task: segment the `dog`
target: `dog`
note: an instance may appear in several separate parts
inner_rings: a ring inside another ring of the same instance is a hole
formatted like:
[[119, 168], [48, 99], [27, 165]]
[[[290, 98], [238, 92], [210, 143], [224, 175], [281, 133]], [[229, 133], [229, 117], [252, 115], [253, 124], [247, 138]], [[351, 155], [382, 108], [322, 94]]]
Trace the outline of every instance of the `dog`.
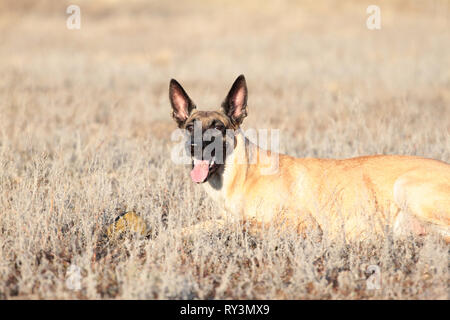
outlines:
[[[219, 109], [215, 111], [200, 111], [181, 85], [173, 78], [169, 85], [169, 97], [172, 108], [172, 116], [179, 128], [185, 130], [187, 149], [191, 151], [192, 169], [190, 175], [194, 183], [203, 185], [206, 191], [223, 208], [226, 219], [231, 217], [258, 227], [273, 226], [283, 229], [287, 227], [305, 235], [311, 230], [317, 230], [321, 235], [325, 232], [333, 238], [343, 236], [350, 240], [366, 239], [372, 235], [386, 236], [390, 229], [397, 236], [411, 235], [416, 236], [437, 233], [444, 238], [446, 242], [450, 242], [450, 165], [441, 161], [413, 156], [387, 155], [365, 156], [341, 160], [331, 159], [299, 158], [264, 150], [246, 138], [240, 126], [247, 115], [248, 91], [244, 75], [240, 75], [235, 81]], [[209, 221], [196, 225], [192, 229], [216, 228], [226, 222], [222, 219]], [[203, 135], [210, 130], [215, 132], [213, 139], [199, 139], [194, 136], [196, 131]], [[216, 147], [215, 151], [205, 154], [211, 146], [213, 140]], [[277, 168], [270, 174], [266, 174], [269, 167]], [[217, 156], [219, 151], [224, 156], [221, 162]]]

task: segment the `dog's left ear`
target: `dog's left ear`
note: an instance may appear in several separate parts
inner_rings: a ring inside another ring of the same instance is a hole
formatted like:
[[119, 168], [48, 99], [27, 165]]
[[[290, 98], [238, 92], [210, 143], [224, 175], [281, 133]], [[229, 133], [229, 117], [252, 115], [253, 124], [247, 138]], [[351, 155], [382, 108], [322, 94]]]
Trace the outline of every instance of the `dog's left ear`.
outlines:
[[222, 110], [238, 127], [243, 121], [243, 120], [247, 115], [247, 100], [248, 92], [246, 82], [244, 75], [240, 75], [235, 81], [232, 86], [227, 96], [222, 104]]

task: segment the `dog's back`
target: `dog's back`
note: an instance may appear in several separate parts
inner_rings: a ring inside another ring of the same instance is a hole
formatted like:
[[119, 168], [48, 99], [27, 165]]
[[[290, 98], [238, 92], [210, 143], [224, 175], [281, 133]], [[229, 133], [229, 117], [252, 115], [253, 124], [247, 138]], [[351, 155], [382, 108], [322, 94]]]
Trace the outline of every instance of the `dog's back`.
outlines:
[[[333, 235], [344, 234], [348, 237], [356, 239], [372, 234], [384, 234], [388, 225], [396, 226], [397, 233], [405, 231], [422, 234], [435, 229], [448, 238], [448, 227], [450, 223], [450, 165], [440, 161], [412, 156], [379, 155], [340, 160], [307, 158], [295, 158], [285, 155], [272, 155], [264, 157], [257, 156], [258, 163], [249, 165], [235, 165], [232, 182], [228, 187], [227, 195], [230, 201], [227, 205], [238, 211], [247, 219], [265, 223], [288, 223], [303, 231], [314, 226]], [[260, 174], [274, 165], [264, 160], [277, 159], [278, 172], [271, 174]], [[258, 148], [258, 152], [267, 153]]]

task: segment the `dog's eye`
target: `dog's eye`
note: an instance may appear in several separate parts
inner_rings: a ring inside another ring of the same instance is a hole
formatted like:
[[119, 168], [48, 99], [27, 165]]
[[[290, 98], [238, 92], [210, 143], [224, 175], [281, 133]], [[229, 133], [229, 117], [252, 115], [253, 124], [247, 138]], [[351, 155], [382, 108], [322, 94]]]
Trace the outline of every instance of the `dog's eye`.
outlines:
[[186, 125], [186, 130], [190, 132], [192, 132], [194, 128], [194, 126], [192, 125], [188, 125], [187, 127]]
[[220, 124], [216, 124], [218, 125], [214, 125], [216, 126], [214, 128], [217, 130], [222, 131], [226, 128], [222, 125]]

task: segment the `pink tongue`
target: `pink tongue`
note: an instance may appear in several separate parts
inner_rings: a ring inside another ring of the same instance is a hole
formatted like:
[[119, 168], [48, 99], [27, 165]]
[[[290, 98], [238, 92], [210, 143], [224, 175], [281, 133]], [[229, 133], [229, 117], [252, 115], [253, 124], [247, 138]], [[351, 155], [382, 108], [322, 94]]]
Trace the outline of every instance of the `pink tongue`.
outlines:
[[209, 161], [207, 160], [203, 160], [201, 161], [197, 161], [194, 163], [194, 167], [191, 172], [190, 174], [193, 181], [197, 183], [201, 183], [202, 182], [207, 178], [209, 170]]

